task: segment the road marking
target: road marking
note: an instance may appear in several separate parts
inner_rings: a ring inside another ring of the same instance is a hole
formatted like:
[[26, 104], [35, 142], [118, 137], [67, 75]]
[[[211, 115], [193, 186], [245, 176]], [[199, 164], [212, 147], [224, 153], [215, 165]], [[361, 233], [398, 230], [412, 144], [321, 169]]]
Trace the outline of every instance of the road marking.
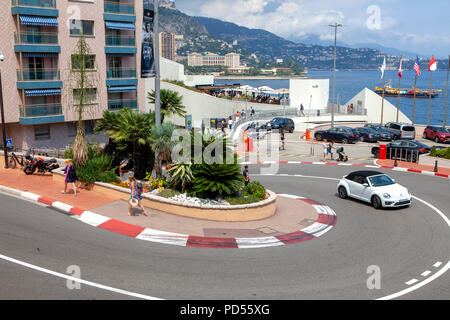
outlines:
[[431, 271], [428, 270], [424, 272], [421, 274], [423, 277], [427, 277], [430, 273], [431, 275]]
[[0, 254], [0, 259], [29, 268], [34, 270], [52, 275], [58, 277], [73, 281], [90, 286], [120, 294], [134, 297], [147, 300], [163, 300], [163, 299], [141, 294], [135, 293], [120, 289], [96, 283], [73, 277], [60, 273], [47, 269], [34, 265], [12, 258], [5, 256]]
[[409, 285], [408, 286], [418, 282], [418, 280], [416, 279], [411, 279], [411, 280], [405, 283], [405, 284]]
[[441, 266], [442, 264], [442, 262], [438, 262], [440, 261], [436, 262], [433, 266], [433, 267], [437, 268]]

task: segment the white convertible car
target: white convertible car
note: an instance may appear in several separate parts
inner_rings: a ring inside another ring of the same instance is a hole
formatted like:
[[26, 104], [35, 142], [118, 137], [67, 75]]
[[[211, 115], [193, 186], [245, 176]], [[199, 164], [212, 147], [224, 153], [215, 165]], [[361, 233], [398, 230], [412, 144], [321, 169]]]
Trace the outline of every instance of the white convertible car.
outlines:
[[384, 207], [406, 207], [410, 206], [412, 197], [408, 190], [404, 187], [398, 184], [386, 174], [374, 171], [356, 171], [342, 178], [338, 184], [338, 193], [341, 199], [345, 199], [349, 197], [364, 201], [372, 204], [375, 209], [380, 209]]

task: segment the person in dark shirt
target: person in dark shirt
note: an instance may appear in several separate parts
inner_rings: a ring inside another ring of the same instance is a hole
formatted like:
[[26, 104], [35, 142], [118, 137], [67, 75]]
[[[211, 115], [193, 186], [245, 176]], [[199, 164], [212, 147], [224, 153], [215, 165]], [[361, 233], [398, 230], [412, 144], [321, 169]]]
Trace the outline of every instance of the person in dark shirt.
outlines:
[[250, 182], [250, 175], [248, 169], [248, 164], [247, 166], [246, 164], [245, 169], [243, 172], [243, 177], [245, 186], [247, 186]]

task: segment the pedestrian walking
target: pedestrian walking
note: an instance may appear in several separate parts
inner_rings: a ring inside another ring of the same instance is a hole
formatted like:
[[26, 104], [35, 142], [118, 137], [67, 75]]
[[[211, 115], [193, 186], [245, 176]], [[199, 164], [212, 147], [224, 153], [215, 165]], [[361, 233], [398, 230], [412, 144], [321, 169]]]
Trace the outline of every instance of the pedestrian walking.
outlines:
[[280, 136], [281, 145], [280, 150], [285, 150], [285, 130], [283, 129], [281, 129]]
[[240, 114], [238, 110], [235, 115], [235, 119], [236, 123], [238, 123], [240, 118]]
[[133, 176], [128, 177], [128, 182], [130, 186], [130, 195], [129, 204], [128, 215], [132, 217], [132, 210], [133, 206], [137, 206], [141, 208], [144, 216], [147, 216], [146, 210], [142, 204], [142, 199], [143, 187], [142, 183], [137, 181]]
[[60, 193], [65, 194], [67, 193], [67, 187], [69, 183], [71, 183], [73, 187], [74, 195], [75, 197], [77, 195], [77, 191], [75, 183], [76, 183], [77, 179], [76, 169], [71, 160], [67, 160], [65, 161], [66, 167], [64, 170], [65, 174], [65, 178], [64, 182], [65, 182], [64, 190]]
[[243, 174], [244, 185], [247, 186], [250, 182], [250, 175], [248, 169], [248, 165], [245, 165], [244, 169]]
[[331, 156], [331, 160], [334, 160], [333, 153], [333, 149], [336, 150], [335, 146], [334, 148], [334, 143], [332, 140], [328, 145], [327, 150], [327, 154], [330, 154]]
[[300, 105], [300, 111], [299, 116], [305, 116], [304, 111], [304, 107], [302, 103]]
[[232, 130], [233, 126], [233, 121], [231, 115], [228, 120], [228, 126], [229, 130]]
[[326, 160], [328, 153], [328, 144], [325, 142], [322, 143], [323, 149], [323, 157], [322, 162], [326, 162]]

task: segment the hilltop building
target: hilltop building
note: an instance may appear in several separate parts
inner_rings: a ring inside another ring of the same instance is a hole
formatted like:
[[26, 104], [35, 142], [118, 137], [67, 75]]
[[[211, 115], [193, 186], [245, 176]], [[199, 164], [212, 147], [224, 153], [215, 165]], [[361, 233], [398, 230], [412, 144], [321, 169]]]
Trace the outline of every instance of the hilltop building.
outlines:
[[217, 66], [215, 65], [223, 66], [231, 68], [235, 68], [240, 67], [240, 55], [236, 53], [229, 53], [224, 56], [218, 55], [213, 53], [209, 53], [203, 56], [199, 53], [190, 53], [188, 56], [188, 66], [196, 67], [197, 66]]

